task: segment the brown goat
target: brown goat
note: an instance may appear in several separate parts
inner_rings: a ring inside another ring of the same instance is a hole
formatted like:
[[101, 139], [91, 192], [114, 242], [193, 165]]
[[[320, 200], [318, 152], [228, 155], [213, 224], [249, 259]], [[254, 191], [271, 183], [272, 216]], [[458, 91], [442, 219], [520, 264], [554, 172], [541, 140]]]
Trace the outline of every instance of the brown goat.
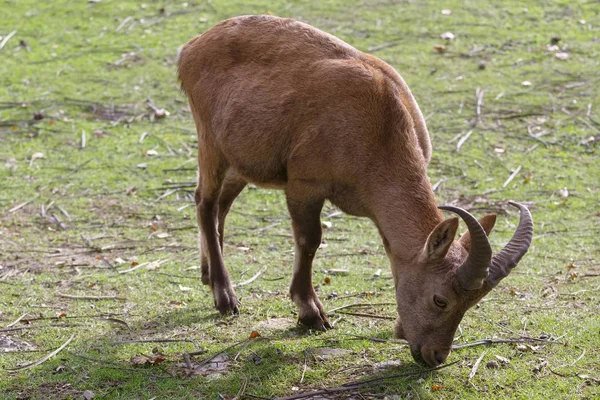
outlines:
[[475, 304], [509, 273], [527, 251], [532, 238], [533, 222], [527, 207], [514, 203], [521, 213], [518, 229], [505, 248], [493, 258], [487, 237], [495, 222], [495, 215], [488, 215], [478, 220], [461, 208], [439, 207], [459, 214], [469, 231], [455, 242], [458, 218], [444, 219], [438, 208], [426, 171], [431, 154], [430, 140], [423, 116], [407, 85], [394, 69], [376, 57], [361, 52], [337, 38], [301, 22], [269, 16], [244, 16], [226, 20], [188, 42], [180, 52], [179, 77], [187, 96], [197, 129], [199, 176], [195, 196], [200, 233], [202, 281], [211, 287], [217, 309], [222, 313], [237, 313], [239, 305], [222, 258], [224, 221], [232, 203], [248, 182], [284, 190], [293, 227], [296, 249], [290, 295], [299, 309], [299, 322], [322, 331], [331, 326], [312, 285], [312, 261], [321, 242], [320, 212], [326, 198], [347, 213], [370, 218], [378, 228], [391, 263], [399, 314], [394, 334], [409, 341], [413, 357], [434, 366], [443, 362], [449, 354], [455, 331], [466, 310]]

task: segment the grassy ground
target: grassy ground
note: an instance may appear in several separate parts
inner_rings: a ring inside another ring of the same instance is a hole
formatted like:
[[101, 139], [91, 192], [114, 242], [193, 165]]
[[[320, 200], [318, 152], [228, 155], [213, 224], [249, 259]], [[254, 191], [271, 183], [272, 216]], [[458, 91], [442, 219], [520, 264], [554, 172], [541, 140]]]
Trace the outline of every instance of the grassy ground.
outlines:
[[[281, 1], [145, 2], [108, 0], [100, 1], [1, 1], [0, 36], [16, 31], [0, 52], [0, 347], [19, 351], [0, 353], [0, 397], [8, 399], [101, 398], [116, 399], [272, 397], [292, 395], [376, 377], [412, 373], [327, 397], [452, 398], [595, 398], [600, 397], [600, 293], [600, 203], [597, 143], [600, 133], [600, 55], [598, 3], [594, 1], [455, 1]], [[228, 220], [225, 249], [227, 264], [235, 284], [262, 273], [256, 280], [236, 289], [244, 307], [239, 318], [221, 318], [213, 309], [210, 291], [200, 283], [192, 191], [196, 142], [191, 115], [176, 81], [175, 57], [178, 46], [225, 17], [250, 13], [270, 13], [297, 18], [337, 35], [362, 50], [371, 51], [393, 65], [406, 79], [426, 115], [435, 150], [429, 173], [440, 203], [458, 204], [478, 215], [493, 211], [501, 215], [491, 241], [499, 250], [514, 231], [518, 216], [505, 205], [510, 198], [530, 205], [537, 225], [533, 246], [516, 271], [464, 318], [457, 345], [485, 339], [542, 338], [542, 342], [496, 344], [455, 349], [443, 370], [419, 374], [405, 344], [390, 340], [393, 320], [342, 314], [341, 311], [393, 317], [395, 312], [392, 278], [379, 238], [369, 221], [338, 214], [327, 205], [322, 218], [330, 223], [315, 263], [314, 279], [327, 310], [359, 302], [360, 306], [331, 313], [337, 329], [320, 335], [295, 326], [295, 308], [286, 294], [293, 256], [289, 222], [282, 193], [249, 187], [241, 194]], [[14, 372], [8, 370], [39, 360], [74, 336], [59, 354], [38, 366]], [[171, 113], [157, 120], [147, 101]], [[114, 296], [103, 300], [70, 299], [62, 296]], [[349, 269], [348, 276], [326, 275], [330, 268]], [[439, 38], [447, 30], [457, 36], [451, 42]], [[186, 359], [183, 354], [202, 350], [207, 353]], [[483, 358], [474, 376], [468, 379], [479, 357]], [[262, 338], [247, 339], [254, 329]], [[206, 358], [228, 349], [211, 362]], [[168, 339], [173, 342], [138, 342]]]

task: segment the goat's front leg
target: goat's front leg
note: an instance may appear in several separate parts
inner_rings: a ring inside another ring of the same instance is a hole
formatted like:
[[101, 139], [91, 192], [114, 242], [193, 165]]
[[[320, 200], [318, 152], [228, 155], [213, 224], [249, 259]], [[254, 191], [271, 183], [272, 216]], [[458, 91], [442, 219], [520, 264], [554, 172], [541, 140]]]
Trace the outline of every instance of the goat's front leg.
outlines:
[[212, 290], [216, 308], [223, 314], [231, 313], [235, 314], [239, 313], [239, 303], [234, 291], [227, 271], [224, 265], [219, 240], [217, 215], [218, 213], [218, 206], [216, 198], [220, 188], [220, 184], [211, 186], [204, 185], [204, 182], [199, 182], [196, 192], [197, 214], [201, 235], [200, 240], [201, 244], [202, 262], [202, 278], [203, 282], [207, 280]]
[[291, 298], [299, 309], [299, 321], [305, 326], [319, 330], [325, 330], [331, 328], [325, 311], [314, 290], [312, 282], [312, 262], [316, 252], [320, 245], [322, 232], [320, 222], [320, 213], [324, 202], [324, 198], [311, 198], [309, 189], [301, 186], [288, 184], [286, 191], [287, 203], [291, 218], [296, 246], [293, 275], [290, 291]]

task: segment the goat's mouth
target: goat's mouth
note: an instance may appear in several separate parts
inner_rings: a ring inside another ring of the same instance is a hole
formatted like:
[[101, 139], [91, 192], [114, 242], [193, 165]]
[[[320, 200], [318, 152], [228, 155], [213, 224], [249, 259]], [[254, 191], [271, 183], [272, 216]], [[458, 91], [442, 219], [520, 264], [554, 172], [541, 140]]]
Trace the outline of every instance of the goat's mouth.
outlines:
[[425, 347], [427, 346], [413, 347], [411, 345], [411, 354], [414, 360], [418, 363], [427, 365], [431, 367], [437, 367], [445, 361], [449, 354], [450, 350], [436, 350]]

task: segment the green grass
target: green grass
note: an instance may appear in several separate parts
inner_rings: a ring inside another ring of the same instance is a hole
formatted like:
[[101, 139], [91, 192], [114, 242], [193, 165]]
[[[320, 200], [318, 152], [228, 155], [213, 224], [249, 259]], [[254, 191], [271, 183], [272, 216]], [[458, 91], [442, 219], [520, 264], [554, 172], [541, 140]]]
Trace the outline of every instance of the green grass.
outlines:
[[[491, 238], [495, 250], [502, 248], [514, 230], [518, 216], [505, 205], [510, 198], [530, 205], [537, 225], [533, 246], [518, 268], [463, 319], [459, 344], [487, 338], [548, 337], [564, 344], [543, 344], [522, 352], [513, 343], [454, 350], [447, 362], [459, 362], [437, 372], [394, 379], [359, 390], [363, 397], [423, 398], [595, 398], [599, 397], [600, 325], [599, 310], [600, 206], [597, 142], [584, 140], [600, 133], [599, 17], [597, 1], [547, 1], [418, 1], [281, 1], [145, 2], [106, 0], [97, 2], [51, 1], [1, 1], [0, 36], [17, 31], [0, 53], [0, 330], [25, 313], [24, 320], [13, 326], [28, 328], [0, 334], [32, 343], [35, 351], [3, 353], [0, 357], [0, 397], [8, 399], [80, 398], [87, 389], [106, 399], [192, 398], [274, 397], [338, 386], [346, 382], [420, 370], [402, 342], [375, 342], [355, 336], [390, 339], [393, 321], [334, 313], [336, 329], [319, 335], [295, 327], [295, 309], [287, 294], [293, 257], [290, 225], [282, 193], [249, 187], [240, 195], [229, 217], [226, 230], [225, 259], [235, 284], [265, 269], [257, 280], [236, 290], [243, 305], [239, 318], [222, 318], [213, 310], [210, 292], [199, 280], [196, 227], [192, 199], [192, 188], [176, 183], [194, 183], [196, 142], [192, 119], [176, 80], [175, 58], [178, 46], [226, 17], [252, 13], [269, 13], [297, 18], [336, 35], [364, 51], [390, 43], [374, 53], [395, 67], [409, 84], [427, 118], [435, 152], [428, 172], [440, 203], [459, 204], [477, 215], [495, 211], [501, 215]], [[322, 218], [333, 223], [316, 258], [314, 280], [327, 310], [351, 303], [394, 303], [393, 282], [380, 240], [369, 220], [340, 215]], [[203, 348], [209, 356], [248, 337], [255, 328], [265, 339], [228, 349], [229, 363], [223, 375], [186, 377], [180, 367], [183, 352]], [[43, 357], [75, 334], [68, 348], [39, 366], [12, 374], [5, 370]], [[131, 365], [132, 356], [154, 352], [166, 354], [165, 362], [152, 366]], [[314, 356], [309, 350], [318, 346], [351, 350], [326, 360]], [[72, 300], [57, 295], [117, 295], [126, 300]], [[555, 36], [570, 58], [561, 62], [546, 47]], [[168, 260], [155, 269], [142, 268], [120, 275], [131, 263]], [[185, 339], [193, 342], [110, 344], [116, 340]], [[151, 120], [148, 99], [171, 113], [167, 119]], [[394, 317], [395, 305], [376, 305], [363, 312]], [[373, 363], [395, 360], [401, 365], [385, 371], [373, 370]], [[349, 276], [333, 276], [326, 285], [326, 269], [349, 268]], [[481, 117], [476, 124], [476, 88], [484, 91]], [[496, 370], [485, 366], [498, 355], [511, 360]], [[467, 383], [472, 364], [487, 350], [477, 374]], [[438, 36], [448, 30], [457, 36], [448, 44]], [[471, 137], [456, 151], [458, 139], [472, 129]], [[519, 165], [521, 170], [505, 188], [503, 184]], [[341, 398], [358, 396], [356, 390], [336, 394]], [[447, 51], [438, 55], [433, 46], [444, 45]], [[264, 322], [276, 318], [282, 324], [274, 327]], [[380, 278], [370, 279], [376, 269], [384, 270]], [[178, 190], [159, 200], [174, 185]], [[323, 216], [336, 210], [327, 204]], [[155, 149], [158, 156], [143, 155]], [[29, 200], [21, 209], [8, 211]]]

